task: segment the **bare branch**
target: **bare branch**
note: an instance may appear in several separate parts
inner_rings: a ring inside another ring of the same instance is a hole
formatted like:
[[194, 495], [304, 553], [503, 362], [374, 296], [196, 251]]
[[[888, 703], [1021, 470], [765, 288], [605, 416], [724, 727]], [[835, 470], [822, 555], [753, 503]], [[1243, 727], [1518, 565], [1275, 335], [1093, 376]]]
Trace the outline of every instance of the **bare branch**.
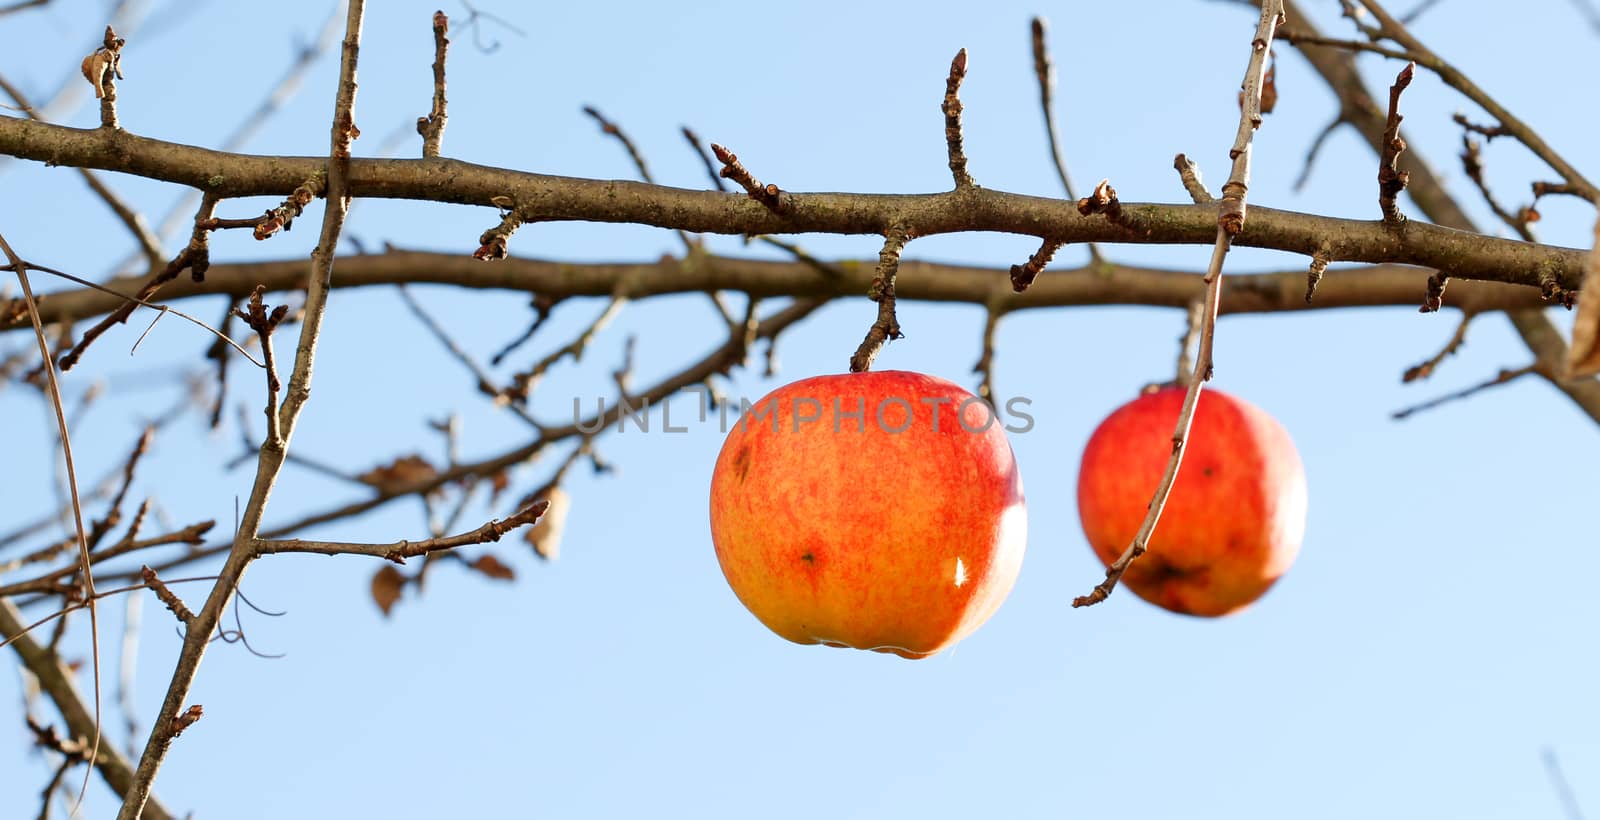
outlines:
[[963, 106], [959, 98], [959, 90], [966, 73], [968, 61], [967, 51], [963, 48], [954, 56], [946, 81], [946, 91], [941, 107], [945, 120], [945, 137], [947, 145], [948, 162], [957, 190], [968, 189], [974, 186], [974, 181], [967, 169], [967, 159], [964, 153], [961, 118]]
[[302, 408], [310, 393], [310, 381], [331, 282], [336, 247], [349, 203], [348, 173], [351, 141], [359, 135], [352, 113], [356, 96], [356, 70], [365, 5], [363, 0], [349, 0], [342, 59], [330, 137], [330, 155], [326, 163], [326, 205], [319, 244], [313, 253], [299, 345], [283, 404], [277, 413], [282, 442], [269, 441], [262, 446], [255, 482], [235, 536], [233, 548], [208, 597], [186, 634], [174, 673], [144, 749], [132, 787], [118, 815], [118, 820], [138, 820], [154, 779], [179, 726], [176, 722], [214, 629], [245, 571], [255, 556], [249, 546], [258, 535], [261, 517], [284, 461], [284, 455]]
[[504, 520], [492, 520], [471, 531], [453, 536], [434, 538], [416, 542], [402, 541], [389, 544], [366, 544], [314, 541], [257, 539], [252, 547], [257, 555], [285, 553], [304, 553], [330, 555], [361, 555], [380, 558], [404, 565], [405, 559], [462, 546], [498, 541], [505, 533], [536, 521], [549, 507], [549, 500], [538, 500]]
[[448, 31], [448, 17], [441, 11], [436, 11], [431, 19], [435, 45], [435, 58], [432, 65], [433, 79], [433, 101], [430, 115], [417, 119], [417, 129], [423, 140], [423, 158], [438, 158], [447, 121], [446, 76], [446, 58], [449, 44]]
[[1430, 377], [1434, 371], [1445, 358], [1455, 354], [1464, 342], [1467, 328], [1474, 317], [1473, 313], [1464, 313], [1455, 331], [1441, 350], [1431, 358], [1406, 370], [1402, 376], [1402, 382], [1406, 383]]
[[903, 338], [895, 311], [896, 297], [895, 287], [901, 252], [909, 238], [905, 231], [891, 230], [886, 236], [879, 257], [879, 262], [876, 273], [868, 292], [869, 298], [878, 304], [877, 317], [850, 361], [850, 372], [863, 372], [868, 371], [886, 341]]
[[1495, 377], [1462, 390], [1445, 395], [1411, 407], [1396, 411], [1390, 416], [1398, 421], [1420, 412], [1435, 408], [1448, 403], [1466, 398], [1488, 389], [1511, 382], [1523, 376], [1538, 372], [1539, 364], [1531, 364], [1520, 368], [1501, 370]]
[[1200, 319], [1198, 349], [1193, 370], [1172, 439], [1173, 449], [1164, 473], [1156, 489], [1145, 518], [1129, 546], [1107, 569], [1105, 579], [1087, 595], [1074, 598], [1073, 607], [1091, 606], [1102, 601], [1112, 592], [1131, 563], [1144, 553], [1166, 503], [1179, 470], [1203, 383], [1211, 378], [1213, 370], [1213, 341], [1222, 281], [1222, 265], [1233, 238], [1244, 230], [1250, 167], [1250, 151], [1253, 134], [1261, 122], [1261, 99], [1265, 70], [1265, 56], [1275, 30], [1284, 17], [1282, 0], [1264, 0], [1243, 85], [1244, 90], [1238, 131], [1229, 155], [1234, 164], [1217, 210], [1216, 239], [1206, 277], [1208, 287]]
[[1405, 188], [1410, 175], [1398, 168], [1398, 157], [1405, 151], [1406, 143], [1400, 136], [1399, 131], [1403, 116], [1399, 112], [1399, 102], [1401, 95], [1413, 79], [1415, 63], [1408, 63], [1398, 75], [1390, 90], [1389, 107], [1378, 174], [1379, 188], [1379, 202], [1385, 224], [1397, 227], [1406, 220], [1395, 205], [1398, 194]]

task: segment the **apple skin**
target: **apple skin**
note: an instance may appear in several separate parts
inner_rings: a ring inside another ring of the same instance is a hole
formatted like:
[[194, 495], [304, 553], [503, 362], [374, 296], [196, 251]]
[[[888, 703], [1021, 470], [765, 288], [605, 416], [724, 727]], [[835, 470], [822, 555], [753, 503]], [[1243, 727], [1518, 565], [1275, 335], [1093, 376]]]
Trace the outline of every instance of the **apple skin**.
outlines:
[[710, 497], [711, 531], [719, 563], [735, 595], [769, 629], [790, 641], [887, 652], [913, 659], [931, 656], [973, 632], [997, 610], [1011, 589], [1020, 570], [1026, 543], [1026, 516], [1021, 477], [1001, 423], [987, 405], [950, 381], [912, 372], [876, 371], [809, 378], [781, 387], [764, 397], [730, 430], [714, 469]]
[[[1253, 404], [1209, 388], [1200, 393], [1180, 470], [1145, 554], [1132, 563], [1120, 582], [1144, 600], [1176, 613], [1212, 617], [1238, 612], [1262, 596], [1293, 563], [1305, 534], [1308, 491], [1302, 463], [1289, 435], [1279, 423]], [[1078, 483], [1079, 514], [1087, 540], [1103, 563], [1109, 566], [1129, 546], [1143, 519], [1171, 453], [1172, 436], [1184, 397], [1184, 389], [1170, 386], [1142, 396], [1113, 412], [1093, 433], [1083, 454]]]

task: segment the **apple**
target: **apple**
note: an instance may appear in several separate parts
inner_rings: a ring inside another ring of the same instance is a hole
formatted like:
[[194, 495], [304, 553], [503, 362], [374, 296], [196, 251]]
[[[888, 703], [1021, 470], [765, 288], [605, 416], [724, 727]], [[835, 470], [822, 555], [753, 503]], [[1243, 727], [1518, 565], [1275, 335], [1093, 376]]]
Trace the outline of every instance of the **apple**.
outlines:
[[790, 641], [885, 652], [912, 659], [929, 657], [972, 633], [996, 611], [1011, 589], [1021, 567], [1026, 541], [1026, 516], [1021, 477], [1001, 423], [989, 405], [950, 381], [912, 372], [878, 371], [808, 378], [779, 388], [748, 408], [730, 430], [717, 460], [709, 492], [711, 533], [722, 572], [738, 599], [769, 629]]
[[[1132, 563], [1120, 582], [1144, 600], [1177, 613], [1214, 617], [1238, 612], [1262, 596], [1292, 565], [1305, 533], [1308, 493], [1303, 466], [1290, 436], [1279, 423], [1253, 404], [1209, 388], [1200, 394], [1181, 467], [1145, 554]], [[1078, 482], [1078, 509], [1086, 538], [1102, 562], [1109, 566], [1132, 543], [1172, 452], [1172, 436], [1184, 397], [1184, 388], [1170, 387], [1152, 391], [1117, 409], [1096, 428], [1083, 453]]]

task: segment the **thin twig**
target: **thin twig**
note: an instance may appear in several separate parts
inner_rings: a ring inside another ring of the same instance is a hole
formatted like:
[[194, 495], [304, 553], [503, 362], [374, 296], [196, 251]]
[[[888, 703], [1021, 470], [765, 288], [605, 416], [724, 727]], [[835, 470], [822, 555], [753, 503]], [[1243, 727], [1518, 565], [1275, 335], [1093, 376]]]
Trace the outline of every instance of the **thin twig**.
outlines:
[[763, 184], [748, 171], [731, 150], [712, 142], [711, 149], [716, 158], [723, 166], [719, 176], [733, 180], [743, 188], [749, 197], [763, 204], [774, 214], [782, 214], [785, 210], [783, 191], [776, 184]]
[[196, 281], [202, 280], [209, 265], [209, 231], [202, 226], [211, 216], [218, 201], [216, 197], [208, 196], [203, 198], [195, 219], [195, 226], [189, 243], [162, 270], [151, 277], [141, 289], [136, 300], [129, 300], [86, 331], [72, 349], [61, 357], [59, 365], [63, 371], [70, 370], [93, 342], [97, 338], [116, 324], [124, 323], [137, 307], [135, 302], [142, 303], [185, 270], [191, 270]]
[[1404, 117], [1399, 112], [1400, 96], [1413, 80], [1415, 64], [1408, 62], [1398, 75], [1390, 90], [1388, 115], [1378, 173], [1379, 189], [1379, 202], [1385, 224], [1397, 226], [1405, 221], [1396, 204], [1397, 195], [1406, 187], [1409, 180], [1409, 173], [1398, 168], [1398, 158], [1406, 150], [1406, 141], [1400, 137], [1400, 125]]
[[1174, 167], [1179, 173], [1181, 182], [1195, 204], [1200, 205], [1208, 204], [1215, 201], [1213, 196], [1205, 187], [1198, 165], [1184, 154], [1180, 153], [1175, 156]]
[[946, 91], [941, 106], [945, 121], [945, 137], [948, 155], [948, 163], [957, 191], [974, 187], [974, 181], [967, 169], [968, 160], [964, 153], [961, 117], [964, 108], [959, 98], [959, 90], [968, 66], [968, 55], [966, 49], [962, 47], [953, 59], [946, 80]]
[[[1076, 195], [1068, 173], [1055, 120], [1053, 101], [1056, 75], [1048, 49], [1047, 24], [1044, 18], [1035, 16], [1031, 23], [1031, 41], [1036, 79], [1040, 94], [1040, 105], [1052, 162], [1067, 199], [1076, 200]], [[1097, 266], [1104, 261], [1097, 243], [1087, 243], [1091, 261]]]
[[340, 71], [331, 127], [324, 216], [319, 244], [313, 253], [300, 339], [285, 398], [277, 413], [282, 437], [282, 446], [273, 447], [271, 439], [262, 447], [255, 482], [241, 518], [232, 549], [208, 597], [187, 632], [173, 675], [140, 760], [134, 782], [118, 815], [118, 820], [139, 820], [153, 782], [173, 738], [172, 733], [212, 634], [243, 574], [255, 556], [251, 546], [257, 536], [266, 503], [284, 462], [284, 455], [310, 391], [310, 380], [331, 284], [335, 252], [349, 204], [348, 173], [351, 141], [359, 135], [352, 114], [357, 91], [356, 71], [365, 6], [364, 0], [349, 0]]
[[625, 291], [619, 288], [612, 296], [600, 314], [572, 341], [542, 358], [530, 368], [513, 375], [510, 383], [499, 392], [500, 397], [508, 402], [525, 403], [540, 380], [550, 368], [569, 356], [576, 362], [581, 360], [593, 338], [612, 321], [628, 301]]
[[879, 264], [871, 287], [868, 293], [869, 298], [878, 304], [877, 317], [850, 361], [850, 372], [864, 372], [868, 370], [885, 343], [890, 340], [902, 338], [896, 312], [896, 296], [895, 287], [901, 252], [910, 237], [902, 230], [892, 229], [886, 235], [879, 257]]
[[1090, 606], [1103, 600], [1110, 594], [1133, 561], [1143, 554], [1163, 510], [1180, 467], [1202, 385], [1211, 378], [1213, 367], [1213, 340], [1222, 280], [1222, 265], [1233, 237], [1243, 231], [1246, 214], [1245, 198], [1248, 190], [1252, 135], [1261, 122], [1260, 106], [1266, 53], [1276, 28], [1283, 20], [1282, 0], [1264, 0], [1243, 85], [1244, 90], [1238, 131], [1230, 155], [1233, 161], [1231, 176], [1222, 188], [1224, 195], [1218, 207], [1216, 240], [1206, 278], [1207, 287], [1195, 364], [1172, 439], [1173, 445], [1166, 469], [1156, 489], [1144, 520], [1128, 548], [1107, 569], [1105, 579], [1088, 595], [1075, 598], [1073, 607]]
[[980, 376], [978, 396], [993, 405], [995, 402], [993, 380], [994, 359], [997, 329], [1002, 314], [995, 306], [989, 306], [986, 310], [985, 324], [982, 335], [982, 344], [980, 356], [972, 371]]
[[[396, 286], [405, 304], [447, 351], [471, 373], [476, 380], [476, 388], [482, 394], [498, 401], [503, 396], [503, 390], [495, 384], [490, 376], [448, 333], [426, 310], [403, 283]], [[518, 403], [500, 401], [518, 417], [537, 431], [544, 428]]]
[[1600, 205], [1600, 191], [1573, 166], [1545, 142], [1538, 132], [1516, 117], [1454, 67], [1430, 50], [1411, 34], [1404, 24], [1394, 17], [1376, 0], [1359, 0], [1360, 4], [1378, 21], [1383, 35], [1403, 47], [1416, 62], [1433, 71], [1448, 85], [1465, 95], [1489, 114], [1516, 139], [1557, 172], [1575, 193], [1593, 204]]
[[422, 541], [402, 541], [389, 544], [369, 544], [319, 541], [258, 539], [253, 542], [253, 550], [258, 555], [286, 553], [300, 553], [330, 555], [358, 555], [383, 558], [398, 564], [405, 564], [405, 559], [457, 547], [497, 541], [507, 532], [536, 521], [550, 505], [546, 499], [532, 503], [515, 514], [503, 520], [492, 520], [471, 531], [453, 536], [426, 539]]
[[1472, 386], [1392, 413], [1391, 417], [1397, 420], [1404, 419], [1419, 412], [1435, 408], [1448, 403], [1469, 397], [1488, 389], [1505, 384], [1527, 375], [1538, 373], [1541, 367], [1537, 362], [1520, 368], [1512, 369], [1503, 369], [1493, 378]]
[[423, 138], [423, 158], [438, 158], [447, 121], [446, 76], [446, 60], [449, 43], [448, 32], [448, 18], [443, 11], [436, 11], [431, 19], [435, 45], [435, 57], [432, 65], [433, 79], [433, 100], [430, 114], [417, 120], [417, 130]]
[[1408, 383], [1430, 377], [1445, 358], [1455, 354], [1464, 342], [1467, 329], [1476, 314], [1468, 312], [1463, 314], [1457, 327], [1448, 341], [1436, 354], [1425, 361], [1409, 368], [1402, 374], [1402, 383]]
[[[263, 362], [256, 360], [245, 348], [222, 331], [189, 314], [166, 305], [149, 302], [137, 297], [131, 296], [83, 278], [55, 269], [32, 263], [27, 263], [28, 268], [71, 281], [84, 287], [107, 294], [124, 302], [149, 308], [160, 312], [171, 313], [213, 334], [219, 342], [228, 344], [257, 367], [264, 367]], [[5, 269], [11, 270], [12, 266], [8, 264]]]
[[72, 453], [69, 432], [55, 367], [38, 313], [27, 270], [28, 266], [15, 252], [1, 235], [0, 248], [17, 276], [34, 327], [51, 404], [55, 414], [70, 495], [77, 541], [82, 599], [89, 602], [94, 700], [94, 730], [84, 782], [75, 804], [80, 804], [87, 789], [88, 777], [97, 758], [101, 743], [101, 697], [97, 608], [94, 604], [95, 594], [87, 536], [83, 521], [82, 504], [78, 490], [75, 461]]
[[[1041, 244], [1040, 248], [1022, 265], [1013, 265], [1009, 272], [1012, 290], [1018, 294], [1027, 290], [1046, 266], [1063, 243], [1046, 238]], [[1091, 262], [1091, 266], [1099, 271], [1101, 263]]]

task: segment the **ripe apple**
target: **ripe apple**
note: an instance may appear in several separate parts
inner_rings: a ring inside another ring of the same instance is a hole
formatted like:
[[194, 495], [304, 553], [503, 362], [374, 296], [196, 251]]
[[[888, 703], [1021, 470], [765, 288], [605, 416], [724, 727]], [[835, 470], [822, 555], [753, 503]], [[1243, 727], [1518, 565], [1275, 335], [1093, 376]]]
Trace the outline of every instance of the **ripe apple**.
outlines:
[[1010, 591], [1020, 569], [1026, 542], [1026, 517], [1021, 478], [1001, 424], [988, 404], [949, 381], [912, 372], [879, 371], [808, 378], [777, 389], [749, 408], [730, 431], [717, 460], [711, 484], [710, 525], [719, 564], [738, 599], [768, 628], [790, 641], [887, 652], [914, 659], [930, 656], [970, 634], [993, 614]]
[[[1304, 535], [1307, 510], [1306, 478], [1298, 453], [1285, 429], [1257, 406], [1209, 388], [1199, 396], [1181, 467], [1145, 554], [1131, 564], [1121, 582], [1141, 598], [1176, 613], [1213, 617], [1237, 612], [1261, 597], [1294, 562]], [[1093, 433], [1082, 456], [1078, 488], [1079, 516], [1089, 544], [1108, 567], [1129, 546], [1140, 525], [1172, 451], [1172, 436], [1184, 397], [1183, 388], [1167, 387], [1144, 395], [1114, 411]]]

